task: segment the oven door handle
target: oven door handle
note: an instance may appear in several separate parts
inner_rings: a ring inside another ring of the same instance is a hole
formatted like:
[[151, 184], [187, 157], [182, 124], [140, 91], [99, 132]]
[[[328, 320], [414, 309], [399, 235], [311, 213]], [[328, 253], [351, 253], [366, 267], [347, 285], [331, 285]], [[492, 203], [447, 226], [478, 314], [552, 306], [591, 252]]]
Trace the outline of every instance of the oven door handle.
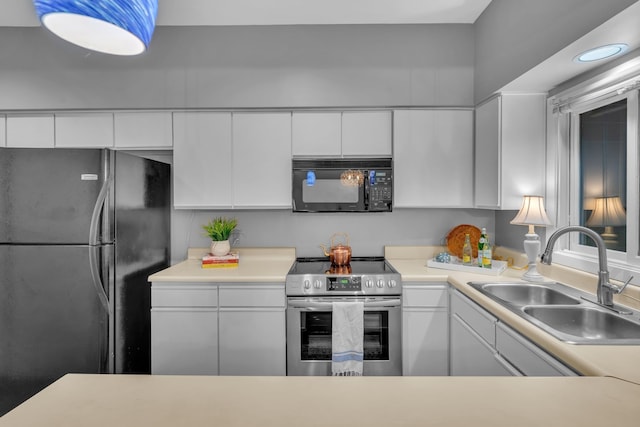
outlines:
[[[323, 309], [332, 308], [333, 303], [331, 302], [300, 301], [292, 300], [288, 302], [288, 306], [293, 308], [314, 309]], [[397, 307], [401, 305], [401, 299], [391, 299], [388, 300], [364, 302], [364, 308], [377, 307]]]

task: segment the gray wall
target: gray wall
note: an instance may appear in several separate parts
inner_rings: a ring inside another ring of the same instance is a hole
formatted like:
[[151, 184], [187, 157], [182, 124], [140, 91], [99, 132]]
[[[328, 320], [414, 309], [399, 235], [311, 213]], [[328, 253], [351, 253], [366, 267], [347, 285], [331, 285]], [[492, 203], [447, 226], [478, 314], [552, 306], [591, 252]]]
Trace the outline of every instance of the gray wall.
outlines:
[[208, 211], [174, 210], [172, 224], [172, 258], [174, 262], [185, 259], [187, 247], [209, 247], [210, 241], [203, 233], [201, 226], [216, 216], [232, 216], [238, 218], [237, 246], [279, 246], [296, 247], [297, 256], [322, 256], [319, 244], [329, 244], [331, 236], [337, 232], [348, 232], [354, 256], [381, 256], [384, 252], [384, 245], [436, 245], [445, 244], [444, 238], [453, 227], [460, 224], [473, 224], [479, 227], [486, 227], [493, 236], [494, 224], [494, 211], [463, 209], [400, 209], [390, 213], [340, 213], [330, 214], [296, 213], [281, 210], [267, 211]]
[[632, 4], [637, 0], [535, 0], [493, 0], [475, 23], [476, 38], [475, 81], [475, 104], [479, 103], [530, 69], [589, 32]]
[[149, 51], [138, 57], [121, 57], [89, 52], [58, 39], [42, 28], [0, 28], [0, 110], [34, 109], [201, 108], [366, 106], [473, 106], [474, 37], [472, 24], [455, 25], [406, 25], [226, 27], [157, 27]]

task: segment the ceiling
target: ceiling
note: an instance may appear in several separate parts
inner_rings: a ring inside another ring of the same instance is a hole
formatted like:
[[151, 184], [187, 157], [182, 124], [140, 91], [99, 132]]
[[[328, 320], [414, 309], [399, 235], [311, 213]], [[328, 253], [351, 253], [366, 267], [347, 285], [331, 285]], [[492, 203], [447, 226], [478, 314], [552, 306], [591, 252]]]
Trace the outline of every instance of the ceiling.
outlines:
[[[236, 25], [301, 25], [344, 24], [417, 24], [440, 23], [474, 23], [492, 0], [249, 0], [159, 0], [157, 26], [213, 26]], [[39, 26], [31, 0], [2, 0], [3, 10], [0, 16], [0, 26]]]

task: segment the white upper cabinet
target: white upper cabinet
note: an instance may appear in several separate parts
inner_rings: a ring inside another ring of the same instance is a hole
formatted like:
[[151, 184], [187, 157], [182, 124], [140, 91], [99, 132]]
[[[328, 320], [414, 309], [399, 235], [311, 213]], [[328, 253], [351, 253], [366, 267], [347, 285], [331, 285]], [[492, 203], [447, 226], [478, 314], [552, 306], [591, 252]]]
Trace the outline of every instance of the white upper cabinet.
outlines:
[[233, 191], [233, 206], [239, 208], [291, 208], [291, 112], [257, 112], [255, 113], [233, 113], [233, 165], [232, 169]]
[[123, 112], [114, 114], [115, 147], [129, 149], [171, 149], [173, 145], [172, 122], [172, 116], [171, 112]]
[[293, 156], [341, 156], [342, 126], [342, 114], [339, 112], [294, 112], [292, 116], [292, 152]]
[[6, 147], [6, 117], [4, 116], [0, 116], [0, 147]]
[[342, 114], [342, 156], [370, 156], [374, 157], [378, 156], [391, 157], [392, 153], [392, 116], [391, 111], [369, 111], [365, 112], [349, 111]]
[[60, 148], [112, 148], [114, 143], [113, 128], [113, 114], [109, 113], [86, 113], [70, 114], [63, 113], [59, 114], [55, 114], [55, 147]]
[[446, 207], [457, 207], [464, 208], [473, 207], [473, 110], [437, 110], [394, 110], [394, 207], [399, 208]]
[[13, 115], [7, 116], [6, 133], [6, 147], [12, 147], [43, 148], [54, 148], [54, 116], [51, 114], [40, 114], [38, 115]]
[[232, 166], [231, 113], [199, 112], [175, 112], [173, 116], [174, 140], [173, 165], [174, 204], [175, 208], [232, 208]]
[[502, 94], [476, 107], [475, 184], [475, 206], [481, 208], [515, 210], [520, 209], [523, 195], [544, 195], [545, 169], [546, 111], [546, 94]]
[[391, 157], [392, 153], [391, 111], [356, 111], [334, 112], [308, 112], [294, 112], [292, 118], [292, 156], [363, 157]]

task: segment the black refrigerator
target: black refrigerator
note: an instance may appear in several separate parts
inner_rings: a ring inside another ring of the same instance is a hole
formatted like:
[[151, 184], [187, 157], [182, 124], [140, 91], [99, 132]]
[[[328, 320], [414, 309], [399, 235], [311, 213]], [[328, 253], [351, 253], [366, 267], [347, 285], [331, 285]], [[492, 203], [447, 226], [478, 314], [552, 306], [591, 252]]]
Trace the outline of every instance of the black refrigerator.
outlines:
[[107, 149], [40, 149], [0, 148], [0, 416], [67, 373], [150, 373], [150, 286], [146, 277], [168, 266], [170, 250], [170, 165]]

